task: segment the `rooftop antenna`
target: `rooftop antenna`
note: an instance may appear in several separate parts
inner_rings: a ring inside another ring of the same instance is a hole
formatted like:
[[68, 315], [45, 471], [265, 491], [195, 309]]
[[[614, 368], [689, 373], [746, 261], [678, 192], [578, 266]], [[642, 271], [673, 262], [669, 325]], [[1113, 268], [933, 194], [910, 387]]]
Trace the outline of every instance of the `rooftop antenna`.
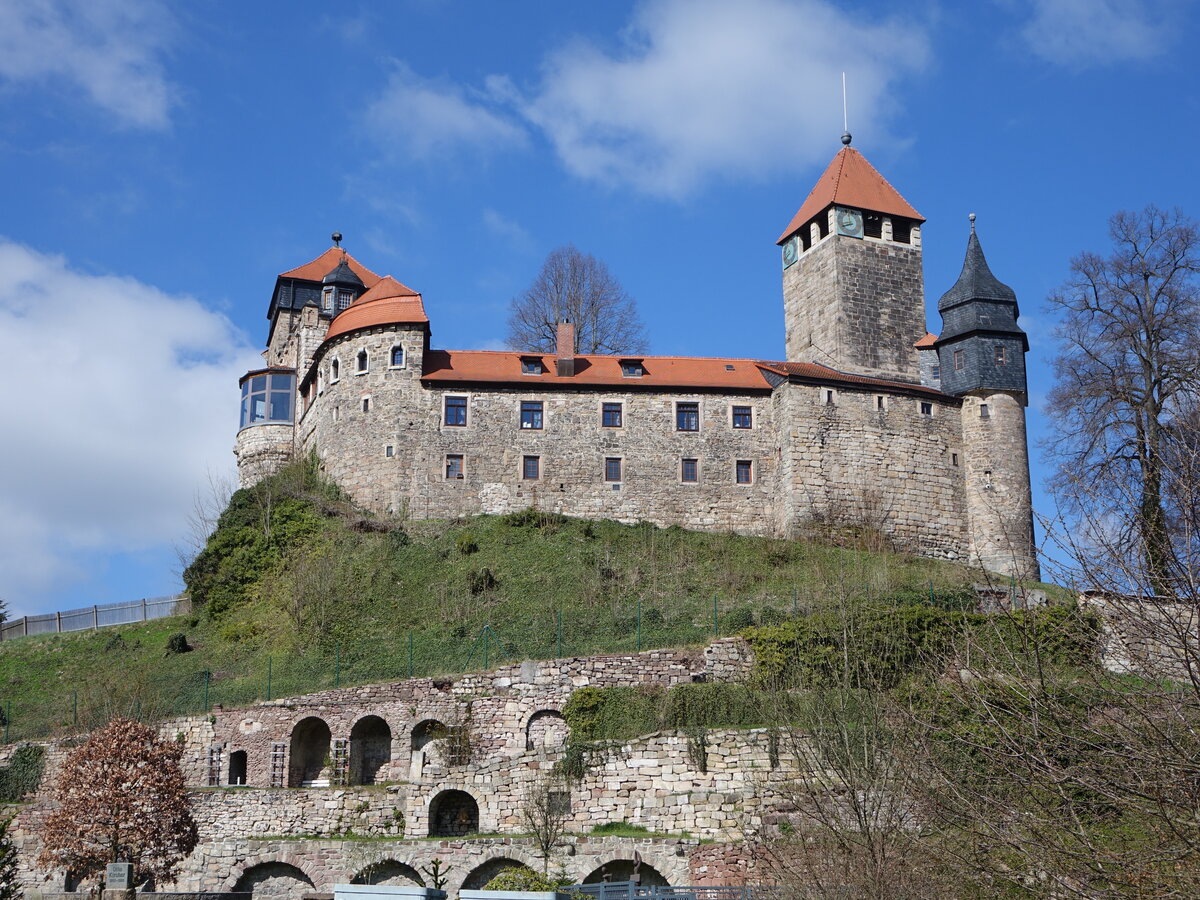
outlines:
[[843, 110], [844, 131], [841, 137], [841, 141], [845, 146], [849, 146], [852, 140], [852, 137], [848, 129], [848, 122], [846, 93], [846, 76], [844, 71], [842, 74], [842, 88]]
[[340, 248], [340, 244], [343, 238], [342, 234], [338, 230], [332, 233], [331, 237], [336, 247]]

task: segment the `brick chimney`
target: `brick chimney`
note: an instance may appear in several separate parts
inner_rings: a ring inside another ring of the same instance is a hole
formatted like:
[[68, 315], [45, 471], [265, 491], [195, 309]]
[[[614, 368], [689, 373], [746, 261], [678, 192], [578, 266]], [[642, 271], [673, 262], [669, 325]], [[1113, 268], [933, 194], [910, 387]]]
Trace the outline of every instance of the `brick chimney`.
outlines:
[[567, 319], [557, 323], [556, 340], [556, 361], [557, 375], [561, 377], [572, 377], [575, 373], [575, 325]]

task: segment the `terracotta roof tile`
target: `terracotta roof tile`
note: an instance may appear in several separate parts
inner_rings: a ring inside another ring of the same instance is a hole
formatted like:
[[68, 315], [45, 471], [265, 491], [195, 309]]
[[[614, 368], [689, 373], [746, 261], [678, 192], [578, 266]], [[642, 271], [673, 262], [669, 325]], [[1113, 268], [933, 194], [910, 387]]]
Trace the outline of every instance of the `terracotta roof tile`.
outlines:
[[926, 221], [865, 158], [859, 151], [847, 145], [835, 156], [777, 242], [781, 244], [808, 222], [832, 204], [837, 204], [920, 221]]
[[[500, 351], [457, 351], [435, 350], [426, 354], [423, 381], [439, 383], [501, 383], [527, 385], [531, 387], [597, 386], [629, 388], [684, 388], [732, 390], [770, 390], [770, 385], [755, 361], [742, 359], [638, 356], [576, 356], [574, 376], [557, 376], [554, 354], [535, 354]], [[622, 359], [639, 359], [645, 372], [641, 377], [627, 377], [622, 374]], [[522, 358], [541, 358], [544, 375], [522, 375]]]
[[932, 349], [938, 338], [938, 336], [932, 333], [927, 332], [925, 336], [916, 342], [913, 346], [919, 349]]
[[[341, 312], [331, 321], [325, 341], [361, 329], [390, 324], [427, 324], [429, 320], [424, 310], [421, 297], [390, 277], [382, 280], [376, 286], [381, 289], [375, 297], [370, 296], [376, 289], [370, 290], [349, 307]], [[397, 293], [397, 287], [408, 293]]]
[[[320, 282], [331, 271], [337, 266], [344, 251], [336, 247], [331, 247], [320, 256], [310, 262], [280, 274], [278, 278], [290, 278]], [[354, 257], [346, 254], [347, 261], [351, 269], [363, 282], [365, 286], [369, 288], [373, 286], [380, 280], [379, 276], [359, 263]]]

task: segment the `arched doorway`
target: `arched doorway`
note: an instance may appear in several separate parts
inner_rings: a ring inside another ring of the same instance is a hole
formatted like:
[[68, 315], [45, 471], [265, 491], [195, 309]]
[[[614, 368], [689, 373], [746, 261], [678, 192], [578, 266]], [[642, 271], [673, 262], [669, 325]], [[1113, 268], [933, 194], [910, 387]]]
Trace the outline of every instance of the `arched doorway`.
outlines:
[[617, 859], [606, 863], [591, 872], [582, 883], [591, 884], [607, 881], [616, 882], [633, 882], [643, 887], [669, 886], [669, 882], [653, 867], [643, 862], [625, 859]]
[[569, 728], [564, 717], [557, 710], [540, 710], [531, 716], [526, 729], [526, 749], [531, 750], [556, 749], [565, 745], [569, 736]]
[[247, 760], [247, 751], [243, 750], [231, 752], [229, 759], [229, 770], [228, 785], [246, 785], [248, 763]]
[[416, 886], [424, 887], [424, 882], [421, 876], [414, 867], [389, 859], [368, 866], [362, 870], [351, 879], [351, 884]]
[[507, 870], [529, 868], [526, 864], [511, 858], [503, 857], [494, 857], [474, 869], [467, 875], [462, 884], [460, 890], [475, 890], [480, 889], [498, 875]]
[[329, 782], [328, 762], [331, 744], [331, 733], [327, 724], [319, 717], [308, 717], [297, 723], [292, 732], [290, 746], [288, 787], [328, 786]]
[[468, 793], [458, 790], [446, 790], [436, 795], [430, 803], [429, 812], [429, 837], [460, 837], [479, 832], [479, 810], [475, 799]]
[[359, 720], [353, 727], [350, 737], [350, 783], [357, 785], [374, 785], [380, 770], [391, 761], [391, 730], [385, 720], [378, 716], [368, 715]]
[[312, 880], [300, 869], [292, 865], [280, 862], [267, 862], [250, 867], [239, 877], [233, 888], [233, 892], [253, 892], [255, 898], [296, 898], [314, 887]]

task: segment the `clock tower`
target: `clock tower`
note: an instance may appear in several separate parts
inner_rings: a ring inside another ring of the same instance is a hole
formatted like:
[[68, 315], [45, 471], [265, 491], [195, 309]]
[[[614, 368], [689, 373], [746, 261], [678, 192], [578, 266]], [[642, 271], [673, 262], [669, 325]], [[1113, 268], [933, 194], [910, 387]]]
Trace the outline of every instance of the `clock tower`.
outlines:
[[787, 360], [816, 363], [841, 371], [919, 384], [918, 354], [913, 345], [926, 334], [920, 228], [924, 219], [850, 143], [849, 133], [842, 136], [843, 148], [835, 157], [778, 240], [782, 255]]

